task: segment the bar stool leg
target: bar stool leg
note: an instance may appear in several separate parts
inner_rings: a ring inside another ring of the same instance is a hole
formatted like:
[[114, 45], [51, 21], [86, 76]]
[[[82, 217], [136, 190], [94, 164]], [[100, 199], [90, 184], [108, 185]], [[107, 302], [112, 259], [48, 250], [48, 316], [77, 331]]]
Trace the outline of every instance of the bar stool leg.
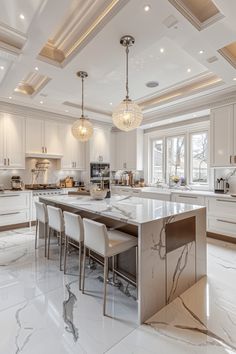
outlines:
[[85, 281], [85, 270], [86, 254], [86, 247], [84, 247], [83, 263], [83, 269], [82, 284], [82, 292], [84, 295]]
[[47, 257], [49, 260], [50, 248], [50, 241], [52, 229], [50, 228], [49, 227], [48, 236], [48, 248]]
[[104, 286], [103, 303], [103, 314], [105, 317], [106, 313], [106, 294], [107, 286], [108, 270], [108, 257], [105, 257], [104, 260]]
[[63, 247], [62, 236], [62, 232], [59, 233], [60, 245], [60, 272], [62, 269], [62, 259]]
[[115, 271], [116, 267], [116, 256], [113, 256], [112, 259], [112, 265], [113, 279], [113, 284], [115, 285], [117, 279]]
[[82, 250], [82, 242], [80, 242], [79, 245], [79, 290], [81, 290], [81, 264]]
[[138, 290], [138, 284], [139, 286], [138, 281], [138, 274], [139, 276], [138, 267], [139, 264], [138, 259], [138, 246], [135, 247], [136, 251], [136, 282], [137, 296], [137, 300], [138, 298], [139, 293]]
[[38, 223], [39, 223], [37, 219], [36, 221], [36, 225], [35, 240], [35, 249], [37, 249], [37, 243], [38, 239], [37, 241], [38, 235]]
[[44, 230], [45, 244], [45, 249], [44, 256], [47, 257], [47, 245], [48, 231], [48, 225], [46, 222], [44, 225]]
[[66, 265], [67, 259], [68, 245], [68, 238], [65, 234], [65, 241], [64, 256], [64, 274], [66, 274]]

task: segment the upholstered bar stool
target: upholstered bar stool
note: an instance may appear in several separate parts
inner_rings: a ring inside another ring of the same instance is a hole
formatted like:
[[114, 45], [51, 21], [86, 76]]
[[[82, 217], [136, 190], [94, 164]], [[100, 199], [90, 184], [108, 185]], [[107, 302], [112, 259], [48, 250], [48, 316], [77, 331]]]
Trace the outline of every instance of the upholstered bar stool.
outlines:
[[36, 214], [36, 224], [35, 243], [35, 249], [37, 248], [38, 244], [38, 237], [39, 223], [42, 223], [44, 227], [45, 248], [45, 258], [47, 254], [47, 246], [48, 228], [48, 215], [47, 208], [45, 204], [40, 202], [35, 202]]
[[106, 311], [106, 288], [108, 277], [109, 270], [108, 269], [108, 262], [109, 258], [115, 256], [128, 250], [134, 247], [137, 247], [138, 239], [135, 237], [122, 232], [116, 230], [108, 231], [105, 225], [101, 223], [91, 220], [85, 218], [83, 219], [84, 227], [84, 247], [83, 270], [83, 274], [82, 291], [84, 294], [85, 280], [85, 267], [86, 249], [91, 250], [95, 252], [104, 258], [104, 283], [103, 306], [103, 314], [105, 317]]
[[84, 238], [83, 222], [81, 216], [73, 213], [68, 212], [64, 212], [65, 232], [65, 240], [64, 261], [64, 275], [66, 272], [66, 267], [68, 248], [68, 244], [73, 242], [74, 241], [78, 244], [79, 248], [79, 288], [81, 291], [81, 273], [82, 249]]
[[53, 230], [57, 232], [57, 236], [59, 237], [60, 251], [60, 270], [62, 270], [62, 259], [63, 245], [64, 231], [65, 231], [63, 214], [61, 209], [49, 205], [47, 206], [48, 214], [48, 224], [49, 228], [48, 239], [48, 253], [47, 255], [49, 260], [50, 248], [50, 241], [51, 233]]

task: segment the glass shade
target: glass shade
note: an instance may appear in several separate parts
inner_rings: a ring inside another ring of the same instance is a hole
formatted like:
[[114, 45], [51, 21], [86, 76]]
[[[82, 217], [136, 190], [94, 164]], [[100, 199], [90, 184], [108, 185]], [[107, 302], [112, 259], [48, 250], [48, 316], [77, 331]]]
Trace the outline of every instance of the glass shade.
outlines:
[[81, 118], [74, 122], [72, 126], [72, 133], [75, 138], [83, 142], [85, 142], [89, 140], [92, 137], [93, 133], [93, 126], [91, 122], [87, 119], [82, 117]]
[[129, 131], [137, 128], [141, 124], [143, 117], [142, 111], [141, 109], [136, 103], [129, 99], [125, 99], [117, 106], [113, 112], [112, 116], [114, 125], [121, 130], [125, 131]]

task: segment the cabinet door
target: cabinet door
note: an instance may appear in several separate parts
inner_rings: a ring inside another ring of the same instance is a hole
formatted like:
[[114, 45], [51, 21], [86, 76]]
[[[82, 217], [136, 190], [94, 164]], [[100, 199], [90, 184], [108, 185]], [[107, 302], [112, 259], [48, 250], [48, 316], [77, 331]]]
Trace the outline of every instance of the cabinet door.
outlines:
[[106, 129], [103, 129], [99, 127], [94, 127], [94, 131], [93, 136], [90, 141], [90, 162], [110, 162], [110, 130]]
[[211, 166], [219, 167], [230, 166], [231, 164], [231, 157], [233, 154], [233, 140], [234, 136], [233, 125], [233, 105], [229, 105], [212, 110], [211, 115]]
[[85, 156], [84, 143], [80, 142], [76, 139], [74, 137], [72, 134], [71, 129], [71, 125], [65, 124], [61, 124], [59, 128], [60, 129], [60, 133], [59, 133], [61, 144], [63, 147], [62, 155], [63, 155], [61, 162], [61, 168], [65, 170], [74, 169], [84, 169], [85, 161]]
[[37, 153], [39, 154], [43, 153], [44, 142], [43, 133], [43, 122], [41, 119], [37, 119], [27, 118], [26, 121], [26, 153]]
[[4, 142], [5, 144], [4, 133], [4, 118], [2, 117], [0, 117], [0, 168], [5, 167], [5, 161], [6, 163], [5, 156], [5, 146]]
[[25, 119], [20, 117], [13, 116], [9, 116], [5, 118], [5, 128], [6, 150], [6, 155], [8, 167], [13, 168], [25, 168]]
[[59, 134], [59, 123], [54, 121], [45, 121], [44, 124], [44, 145], [46, 149], [46, 154], [61, 155], [62, 153], [62, 149], [63, 149], [62, 145], [60, 141]]

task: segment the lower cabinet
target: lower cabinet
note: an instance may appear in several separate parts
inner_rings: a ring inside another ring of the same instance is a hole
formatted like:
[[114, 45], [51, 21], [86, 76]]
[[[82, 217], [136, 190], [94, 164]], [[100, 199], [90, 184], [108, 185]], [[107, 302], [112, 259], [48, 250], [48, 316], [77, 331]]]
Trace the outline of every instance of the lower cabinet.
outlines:
[[197, 205], [205, 206], [205, 200], [204, 196], [197, 195], [181, 194], [182, 193], [177, 194], [173, 193], [171, 197], [171, 199], [173, 202], [182, 203], [188, 204]]
[[16, 193], [10, 192], [12, 193], [8, 193], [0, 195], [0, 227], [2, 226], [13, 225], [30, 221], [31, 201], [31, 192], [27, 193], [28, 192], [22, 192]]

